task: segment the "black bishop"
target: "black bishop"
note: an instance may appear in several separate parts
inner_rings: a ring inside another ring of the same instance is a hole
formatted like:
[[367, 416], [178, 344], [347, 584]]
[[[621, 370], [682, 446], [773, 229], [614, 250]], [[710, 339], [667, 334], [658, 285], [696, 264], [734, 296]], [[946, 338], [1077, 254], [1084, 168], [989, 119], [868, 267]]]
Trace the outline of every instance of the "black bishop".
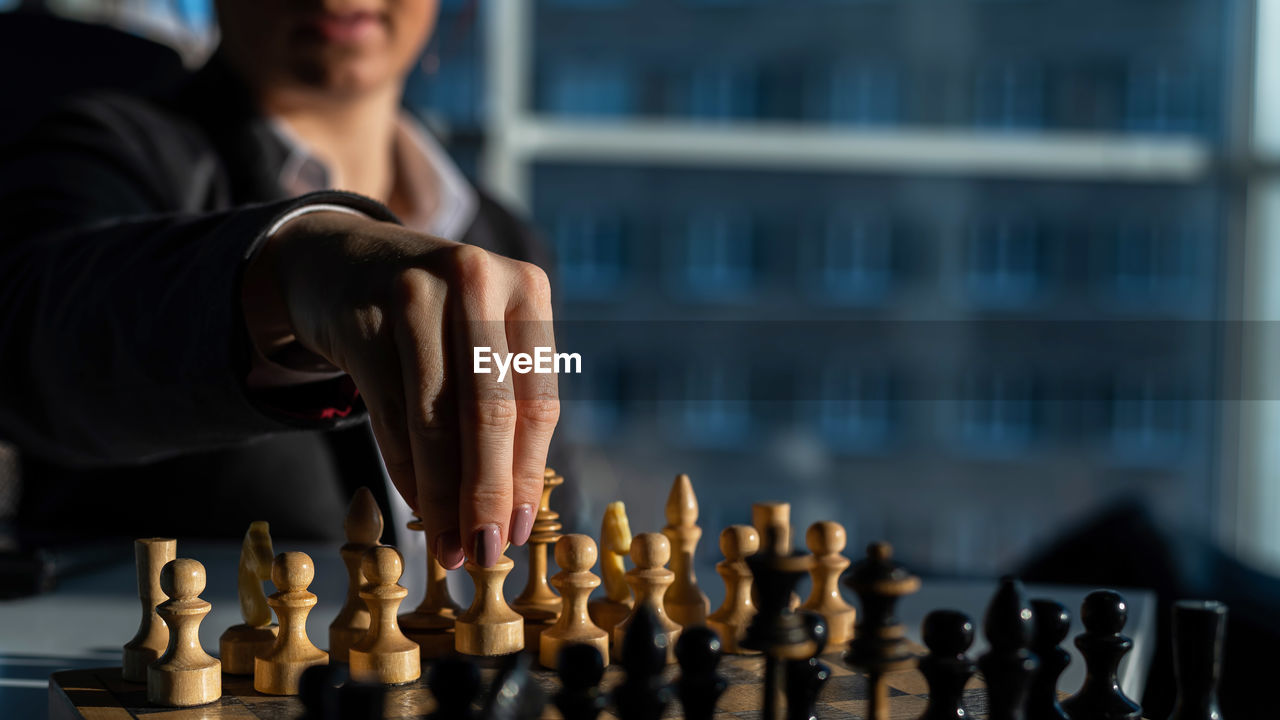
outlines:
[[1025, 706], [1031, 681], [1038, 667], [1038, 661], [1029, 649], [1033, 632], [1032, 611], [1021, 582], [1008, 576], [1002, 580], [999, 589], [989, 605], [984, 618], [984, 632], [991, 648], [977, 662], [987, 684], [989, 704], [988, 720], [1025, 720]]

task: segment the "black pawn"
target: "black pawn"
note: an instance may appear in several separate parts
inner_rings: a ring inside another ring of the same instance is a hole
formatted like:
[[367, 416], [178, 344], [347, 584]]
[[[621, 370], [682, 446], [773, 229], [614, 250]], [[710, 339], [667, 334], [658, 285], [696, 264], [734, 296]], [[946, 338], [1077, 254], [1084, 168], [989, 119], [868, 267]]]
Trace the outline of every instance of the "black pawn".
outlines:
[[1083, 656], [1086, 668], [1086, 676], [1080, 691], [1061, 703], [1069, 718], [1081, 720], [1138, 720], [1141, 716], [1141, 707], [1124, 694], [1118, 683], [1118, 667], [1123, 656], [1133, 648], [1133, 642], [1121, 634], [1127, 619], [1127, 606], [1122, 596], [1114, 591], [1100, 590], [1089, 594], [1082, 603], [1081, 618], [1085, 630], [1075, 638], [1075, 644]]
[[662, 673], [666, 666], [667, 652], [667, 636], [660, 631], [657, 619], [652, 609], [647, 607], [640, 607], [627, 629], [623, 639], [623, 649], [620, 664], [625, 673], [624, 681], [615, 689], [613, 698], [617, 716], [622, 720], [658, 720], [671, 699], [671, 689], [662, 680]]
[[828, 627], [822, 615], [814, 612], [803, 612], [802, 616], [815, 645], [814, 657], [801, 660], [792, 660], [787, 663], [785, 682], [785, 691], [787, 706], [787, 720], [817, 720], [816, 708], [819, 695], [831, 676], [831, 668], [819, 660], [819, 656], [825, 651], [828, 639]]
[[675, 653], [681, 672], [677, 685], [677, 691], [684, 710], [684, 717], [688, 720], [710, 720], [714, 715], [718, 700], [727, 688], [727, 681], [718, 671], [722, 649], [720, 637], [708, 627], [701, 626], [685, 629], [677, 642]]
[[1033, 632], [1032, 611], [1020, 581], [1009, 577], [1002, 579], [1000, 587], [987, 609], [984, 619], [984, 632], [991, 648], [977, 661], [987, 685], [989, 720], [1025, 720], [1025, 706], [1031, 681], [1038, 667], [1038, 661], [1029, 649]]
[[967, 654], [974, 640], [975, 628], [970, 618], [963, 613], [952, 610], [936, 610], [925, 617], [922, 627], [922, 639], [931, 653], [920, 661], [919, 670], [928, 683], [929, 691], [928, 705], [920, 720], [962, 720], [970, 717], [963, 701], [965, 684], [976, 673], [977, 667]]
[[304, 671], [299, 679], [299, 698], [304, 708], [303, 720], [341, 720], [339, 694], [342, 684], [348, 679], [343, 665], [313, 665]]
[[1227, 616], [1227, 605], [1214, 601], [1178, 601], [1173, 607], [1173, 633], [1175, 673], [1177, 678], [1177, 700], [1170, 720], [1221, 720], [1222, 716], [1219, 706], [1218, 693]]
[[538, 720], [541, 716], [546, 703], [546, 696], [533, 672], [534, 656], [529, 653], [517, 653], [510, 658], [490, 689], [483, 712], [483, 720]]
[[554, 697], [554, 703], [566, 720], [595, 720], [607, 703], [607, 699], [599, 688], [604, 672], [603, 659], [599, 650], [593, 646], [584, 644], [570, 644], [561, 649], [558, 658], [558, 671], [563, 689]]
[[340, 719], [345, 720], [383, 720], [385, 713], [387, 686], [377, 683], [368, 683], [348, 682], [339, 692]]
[[1044, 599], [1031, 600], [1035, 626], [1032, 649], [1040, 662], [1040, 668], [1032, 682], [1027, 708], [1027, 720], [1069, 720], [1058, 699], [1057, 687], [1059, 678], [1071, 661], [1070, 654], [1060, 646], [1069, 633], [1070, 617], [1066, 607], [1055, 601]]
[[299, 681], [299, 696], [305, 710], [303, 720], [382, 720], [385, 708], [386, 688], [380, 684], [358, 683], [352, 681], [345, 665], [334, 664], [311, 667], [304, 671]]
[[474, 663], [456, 657], [438, 660], [430, 669], [427, 679], [427, 685], [436, 701], [436, 710], [427, 717], [431, 720], [471, 720], [476, 716], [472, 706], [480, 694], [481, 682], [479, 670]]

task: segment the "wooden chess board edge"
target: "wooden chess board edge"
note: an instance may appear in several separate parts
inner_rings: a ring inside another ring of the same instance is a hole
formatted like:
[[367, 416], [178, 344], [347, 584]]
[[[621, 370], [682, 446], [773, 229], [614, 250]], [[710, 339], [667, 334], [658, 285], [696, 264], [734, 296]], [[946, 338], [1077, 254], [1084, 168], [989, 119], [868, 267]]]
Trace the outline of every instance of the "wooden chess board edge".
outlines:
[[99, 678], [98, 673], [105, 669], [55, 671], [50, 677], [48, 717], [52, 720], [132, 720], [136, 717], [129, 712]]

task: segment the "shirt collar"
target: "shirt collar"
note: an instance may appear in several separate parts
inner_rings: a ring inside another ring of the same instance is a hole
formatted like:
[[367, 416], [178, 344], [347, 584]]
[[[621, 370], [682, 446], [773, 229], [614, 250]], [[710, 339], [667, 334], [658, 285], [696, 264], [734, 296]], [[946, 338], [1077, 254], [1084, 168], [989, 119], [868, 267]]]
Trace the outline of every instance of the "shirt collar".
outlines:
[[[403, 183], [410, 206], [401, 218], [406, 227], [435, 236], [460, 242], [474, 220], [478, 209], [478, 200], [475, 191], [445, 151], [410, 113], [402, 111], [397, 119], [394, 150], [399, 182]], [[285, 157], [278, 176], [280, 187], [293, 196], [331, 188], [329, 169], [282, 119], [270, 117], [267, 124], [285, 148]]]

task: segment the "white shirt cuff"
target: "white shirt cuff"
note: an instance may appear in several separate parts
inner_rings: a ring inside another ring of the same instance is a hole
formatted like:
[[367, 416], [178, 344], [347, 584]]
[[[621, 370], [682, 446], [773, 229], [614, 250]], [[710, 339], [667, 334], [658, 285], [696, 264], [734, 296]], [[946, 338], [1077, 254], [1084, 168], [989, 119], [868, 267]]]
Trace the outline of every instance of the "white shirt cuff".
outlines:
[[[334, 379], [344, 375], [344, 371], [312, 371], [289, 368], [273, 362], [263, 354], [254, 346], [251, 351], [255, 357], [247, 381], [248, 387], [260, 389], [304, 385]], [[268, 238], [276, 234], [291, 221], [307, 214], [318, 212], [339, 212], [369, 218], [367, 214], [346, 206], [328, 203], [319, 203], [296, 208], [279, 218], [268, 230], [266, 234]]]

